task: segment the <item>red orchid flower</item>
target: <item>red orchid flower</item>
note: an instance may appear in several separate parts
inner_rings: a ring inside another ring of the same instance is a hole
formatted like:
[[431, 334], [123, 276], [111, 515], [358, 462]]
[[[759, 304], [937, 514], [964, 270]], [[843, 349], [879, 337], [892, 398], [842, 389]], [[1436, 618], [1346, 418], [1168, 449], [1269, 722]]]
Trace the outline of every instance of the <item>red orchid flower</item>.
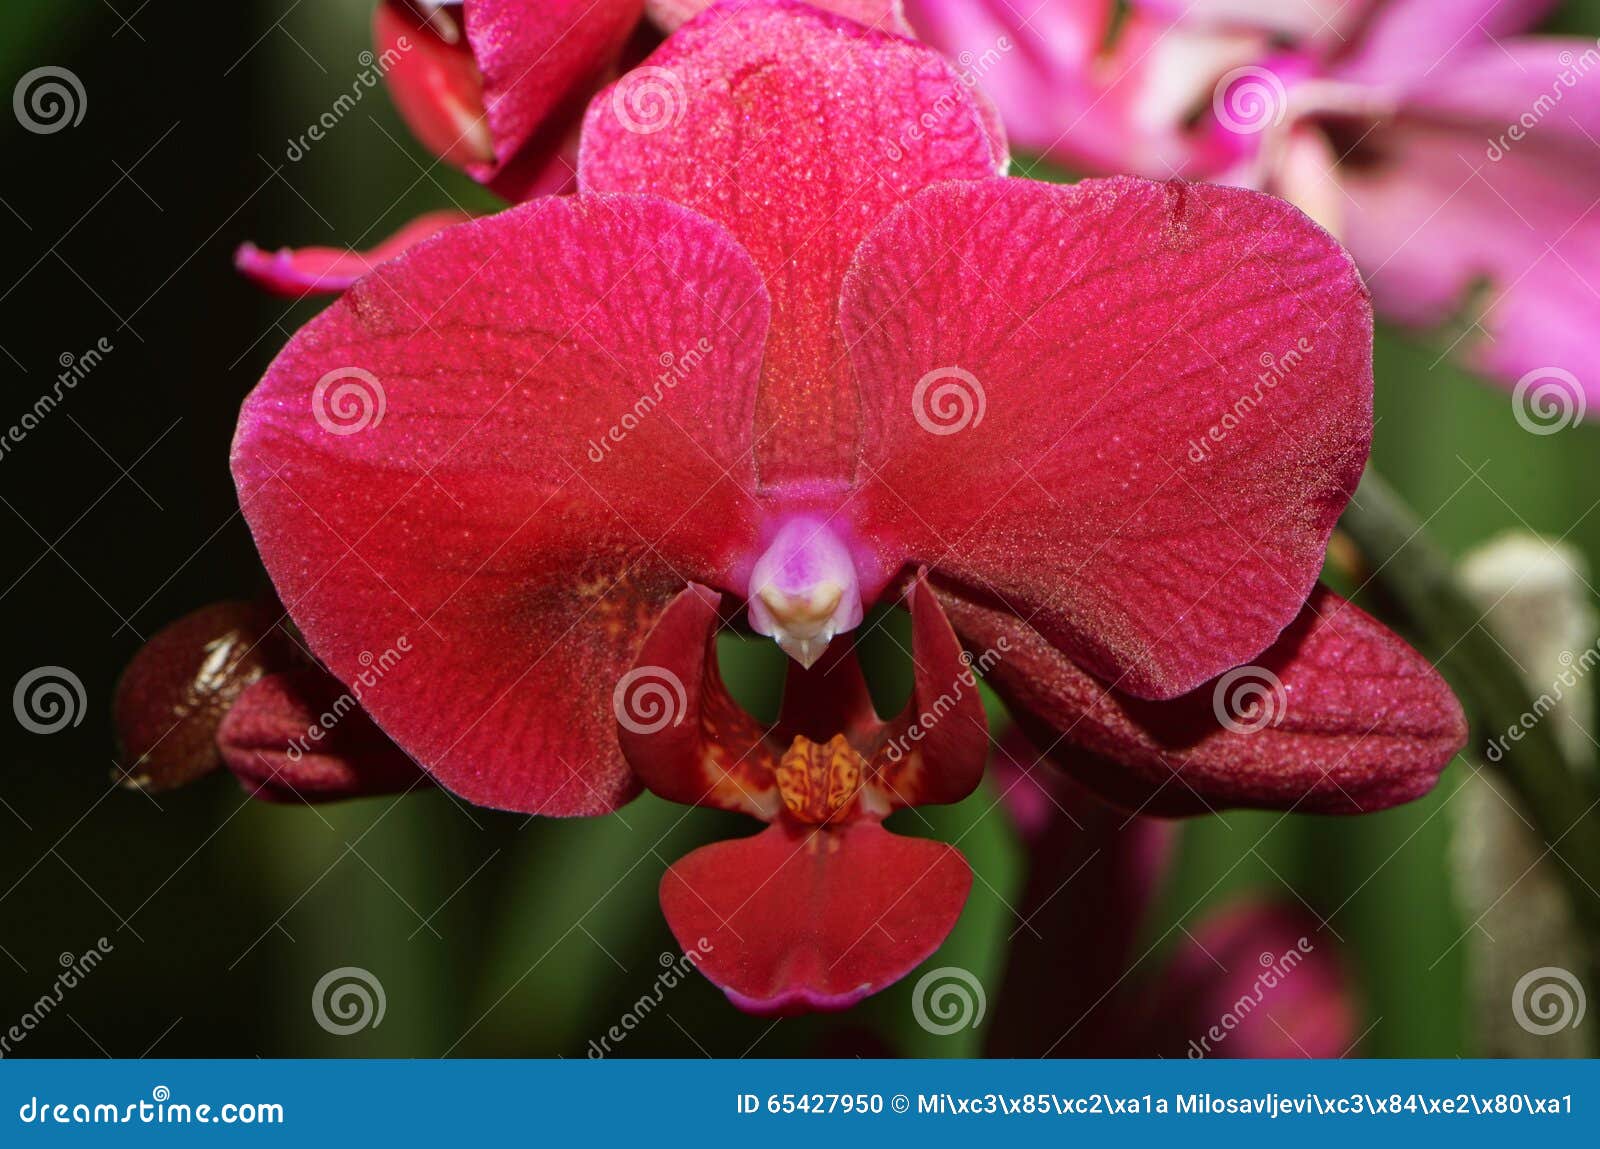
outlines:
[[1578, 272], [1600, 253], [1600, 220], [1590, 210], [1600, 191], [1594, 141], [1600, 133], [1600, 97], [1585, 77], [1599, 60], [1591, 38], [1527, 34], [1554, 6], [1550, 0], [1136, 0], [1124, 14], [1113, 0], [1051, 0], [1025, 7], [987, 0], [908, 0], [911, 21], [927, 40], [965, 61], [993, 97], [1017, 145], [1082, 171], [1205, 179], [1268, 190], [1299, 205], [1346, 243], [1368, 277], [1381, 316], [1414, 329], [1437, 328], [1465, 313], [1469, 326], [1453, 347], [1472, 366], [1552, 407], [1533, 412], [1541, 421], [1572, 418], [1600, 399], [1600, 381], [1574, 376], [1596, 356], [1595, 296]]
[[[232, 457], [242, 505], [269, 573], [313, 652], [343, 681], [361, 671], [360, 654], [407, 638], [411, 651], [361, 698], [375, 722], [443, 785], [474, 803], [549, 815], [603, 814], [647, 786], [671, 799], [746, 811], [771, 823], [764, 834], [699, 850], [668, 871], [662, 903], [678, 936], [713, 941], [700, 968], [741, 1006], [763, 1012], [843, 1007], [901, 977], [935, 949], [958, 915], [970, 876], [952, 848], [891, 835], [880, 824], [896, 807], [960, 799], [979, 782], [987, 739], [958, 629], [993, 682], [1128, 770], [1092, 771], [1092, 783], [1125, 795], [1130, 784], [1228, 803], [1356, 811], [1421, 794], [1465, 738], [1460, 708], [1428, 663], [1359, 611], [1313, 589], [1329, 533], [1360, 471], [1370, 439], [1370, 310], [1350, 260], [1325, 233], [1284, 202], [1243, 190], [1120, 179], [1060, 187], [1002, 178], [1005, 150], [971, 91], [930, 49], [790, 0], [762, 0], [711, 11], [681, 28], [649, 61], [682, 85], [686, 114], [657, 132], [636, 132], [602, 91], [585, 119], [578, 196], [545, 198], [441, 232], [364, 279], [292, 339], [244, 405]], [[903, 593], [912, 617], [917, 686], [906, 714], [884, 723], [872, 710], [844, 634]], [[783, 714], [769, 731], [734, 707], [717, 675], [714, 637], [728, 625], [771, 636], [793, 657]], [[1258, 655], [1279, 675], [1290, 705], [1269, 732], [1198, 713], [1188, 693]], [[1302, 347], [1285, 379], [1259, 390], [1263, 357]], [[1239, 418], [1235, 400], [1254, 388], [1260, 407]]]
[[1152, 971], [1142, 967], [1166, 938], [1140, 944], [1147, 916], [1171, 867], [1180, 834], [1176, 824], [1116, 810], [1051, 768], [1032, 745], [1014, 732], [1002, 738], [991, 756], [991, 778], [1027, 849], [1028, 869], [1003, 978], [994, 999], [986, 1052], [1003, 1057], [1333, 1058], [1348, 1055], [1358, 1036], [1356, 995], [1330, 931], [1302, 906], [1249, 895], [1190, 920]]

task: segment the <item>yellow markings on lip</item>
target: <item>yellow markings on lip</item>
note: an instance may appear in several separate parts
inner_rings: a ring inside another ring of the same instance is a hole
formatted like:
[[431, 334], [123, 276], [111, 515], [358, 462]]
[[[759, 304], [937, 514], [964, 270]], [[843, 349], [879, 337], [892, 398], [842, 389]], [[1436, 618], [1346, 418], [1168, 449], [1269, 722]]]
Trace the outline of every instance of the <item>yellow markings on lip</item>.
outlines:
[[825, 744], [819, 744], [797, 735], [775, 770], [778, 789], [785, 807], [797, 820], [810, 824], [841, 820], [849, 814], [856, 801], [867, 764], [864, 758], [849, 745], [843, 734], [836, 734]]

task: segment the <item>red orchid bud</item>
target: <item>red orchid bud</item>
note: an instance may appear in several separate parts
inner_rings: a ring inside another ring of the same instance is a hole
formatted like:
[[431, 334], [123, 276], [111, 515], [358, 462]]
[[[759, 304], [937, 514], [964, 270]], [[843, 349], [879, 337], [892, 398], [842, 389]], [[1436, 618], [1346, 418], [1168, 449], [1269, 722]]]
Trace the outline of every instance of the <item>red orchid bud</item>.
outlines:
[[467, 42], [460, 5], [384, 0], [374, 13], [374, 45], [388, 88], [399, 114], [421, 143], [448, 163], [461, 168], [494, 161], [493, 142], [486, 115], [482, 75]]
[[274, 603], [224, 602], [202, 607], [164, 628], [138, 651], [121, 676], [114, 697], [114, 720], [122, 750], [116, 777], [124, 786], [159, 791], [174, 789], [207, 774], [222, 764], [215, 739], [219, 725], [237, 697], [264, 674], [304, 662], [298, 647], [277, 624], [282, 615]]

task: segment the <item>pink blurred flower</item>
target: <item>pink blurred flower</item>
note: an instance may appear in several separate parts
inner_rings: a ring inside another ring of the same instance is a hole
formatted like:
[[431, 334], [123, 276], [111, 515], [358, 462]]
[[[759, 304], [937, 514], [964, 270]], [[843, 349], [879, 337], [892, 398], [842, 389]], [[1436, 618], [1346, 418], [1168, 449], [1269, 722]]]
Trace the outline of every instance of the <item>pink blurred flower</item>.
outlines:
[[1144, 964], [1161, 943], [1142, 944], [1141, 931], [1177, 849], [1178, 825], [1109, 807], [1054, 769], [1023, 737], [1005, 736], [991, 759], [991, 775], [1028, 848], [1028, 879], [1016, 912], [1024, 919], [1010, 938], [1008, 965], [995, 1003], [987, 1051], [992, 1056], [1262, 1058], [1345, 1056], [1357, 1039], [1358, 1002], [1334, 942], [1322, 923], [1297, 903], [1246, 896], [1188, 922], [1159, 963]]
[[[1544, 0], [1141, 0], [1113, 27], [1114, 0], [1045, 0], [1041, 6], [998, 0], [909, 0], [910, 19], [927, 40], [980, 69], [1016, 145], [1078, 170], [1196, 178], [1263, 189], [1289, 198], [1337, 235], [1358, 259], [1381, 316], [1412, 328], [1431, 328], [1459, 319], [1471, 324], [1454, 345], [1468, 363], [1505, 383], [1589, 368], [1600, 346], [1600, 236], [1600, 50], [1594, 40], [1524, 34], [1553, 5]], [[1588, 370], [1568, 405], [1600, 399], [1600, 375]]]

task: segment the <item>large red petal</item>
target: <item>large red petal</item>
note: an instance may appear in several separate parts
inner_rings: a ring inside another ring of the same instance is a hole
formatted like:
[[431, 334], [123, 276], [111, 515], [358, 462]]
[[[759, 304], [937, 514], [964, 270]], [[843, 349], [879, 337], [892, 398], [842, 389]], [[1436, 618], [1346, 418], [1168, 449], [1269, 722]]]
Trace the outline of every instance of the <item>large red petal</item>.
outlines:
[[1257, 654], [1294, 618], [1319, 572], [1328, 536], [1365, 463], [1371, 431], [1371, 311], [1349, 255], [1298, 210], [1273, 197], [1233, 188], [1120, 178], [1062, 187], [1020, 180], [949, 183], [915, 197], [864, 243], [846, 285], [843, 320], [861, 386], [864, 420], [859, 524], [863, 535], [1005, 602], [1081, 663], [1134, 695], [1170, 698]]
[[426, 774], [373, 724], [353, 693], [319, 667], [266, 676], [242, 693], [219, 728], [218, 745], [229, 768], [253, 797], [276, 802], [316, 802], [402, 792], [430, 784]]
[[1235, 805], [1327, 813], [1368, 812], [1411, 800], [1431, 790], [1444, 766], [1464, 744], [1468, 729], [1459, 703], [1429, 662], [1371, 617], [1320, 586], [1292, 627], [1252, 666], [1237, 669], [1184, 697], [1160, 703], [1137, 699], [1098, 681], [1015, 616], [945, 592], [946, 611], [970, 645], [991, 645], [1006, 637], [1009, 656], [994, 667], [987, 679], [1020, 717], [1038, 720], [1037, 737], [1078, 780], [1116, 803], [1150, 814], [1187, 815]]
[[702, 847], [673, 865], [662, 879], [661, 903], [669, 924], [684, 951], [699, 951], [698, 968], [743, 1010], [766, 1015], [845, 1009], [906, 975], [938, 948], [955, 924], [971, 886], [971, 871], [951, 845], [891, 834], [875, 822], [853, 822], [838, 828], [817, 829], [783, 821], [752, 837]]
[[848, 477], [857, 449], [858, 400], [837, 323], [841, 282], [853, 251], [870, 228], [907, 196], [937, 179], [990, 177], [1004, 165], [1003, 148], [991, 136], [973, 93], [932, 49], [791, 0], [757, 0], [712, 10], [679, 30], [647, 61], [593, 101], [584, 125], [579, 180], [584, 189], [652, 192], [695, 208], [726, 225], [756, 260], [775, 304], [762, 378], [756, 431], [762, 481]]
[[366, 250], [313, 246], [294, 249], [282, 248], [268, 252], [247, 241], [235, 253], [235, 267], [253, 281], [275, 294], [295, 298], [309, 294], [342, 292], [380, 263], [392, 258], [447, 227], [471, 218], [467, 213], [454, 210], [443, 210], [422, 214], [372, 248]]
[[232, 459], [244, 512], [282, 598], [318, 657], [348, 683], [382, 652], [405, 650], [362, 700], [376, 721], [445, 785], [478, 804], [545, 813], [594, 813], [612, 808], [636, 790], [616, 744], [612, 692], [660, 608], [691, 579], [727, 586], [727, 566], [749, 546], [753, 508], [741, 489], [752, 482], [748, 435], [767, 305], [754, 267], [720, 229], [688, 211], [649, 197], [548, 197], [451, 230], [377, 270], [295, 336], [244, 405]]

